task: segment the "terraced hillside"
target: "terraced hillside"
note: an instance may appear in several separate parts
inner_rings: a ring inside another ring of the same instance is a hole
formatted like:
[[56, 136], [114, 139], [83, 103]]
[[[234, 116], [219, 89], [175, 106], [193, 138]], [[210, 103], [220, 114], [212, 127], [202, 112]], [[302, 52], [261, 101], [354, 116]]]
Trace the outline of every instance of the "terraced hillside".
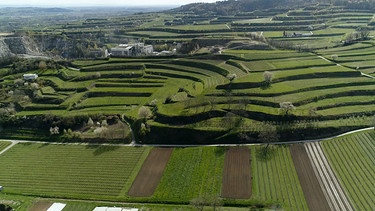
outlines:
[[[122, 18], [94, 19], [71, 23], [62, 30], [56, 25], [53, 34], [63, 31], [65, 36], [75, 40], [77, 34], [98, 33], [91, 27], [109, 25], [102, 33], [108, 33], [108, 43], [99, 43], [107, 49], [116, 45], [116, 40], [141, 40], [159, 49], [175, 49], [178, 53], [172, 56], [159, 56], [120, 58], [110, 58], [54, 62], [50, 61], [31, 61], [26, 65], [22, 60], [0, 69], [2, 93], [2, 108], [8, 116], [3, 122], [13, 122], [2, 133], [3, 137], [46, 139], [49, 135], [49, 129], [57, 126], [60, 134], [71, 129], [76, 138], [85, 138], [80, 133], [94, 132], [95, 128], [86, 127], [91, 118], [97, 126], [104, 120], [111, 120], [110, 125], [119, 120], [128, 121], [136, 140], [145, 143], [187, 144], [216, 143], [237, 143], [257, 141], [259, 132], [267, 125], [275, 126], [282, 140], [295, 140], [322, 137], [370, 125], [375, 111], [372, 105], [375, 103], [374, 64], [373, 14], [367, 9], [354, 9], [326, 4], [315, 4], [296, 9], [286, 9], [258, 11], [222, 17], [214, 14], [199, 16], [189, 13], [182, 15], [174, 12], [141, 14]], [[26, 83], [22, 79], [23, 73], [38, 73], [39, 79]], [[139, 110], [144, 105], [152, 111], [144, 117], [139, 117]], [[121, 24], [128, 27], [113, 32], [115, 36], [108, 30]], [[97, 139], [108, 138], [109, 135], [96, 135]], [[70, 139], [73, 133], [64, 138]], [[17, 121], [12, 120], [15, 113]], [[61, 139], [58, 135], [51, 138]], [[21, 66], [28, 70], [21, 71]], [[36, 28], [35, 33], [41, 33]]]

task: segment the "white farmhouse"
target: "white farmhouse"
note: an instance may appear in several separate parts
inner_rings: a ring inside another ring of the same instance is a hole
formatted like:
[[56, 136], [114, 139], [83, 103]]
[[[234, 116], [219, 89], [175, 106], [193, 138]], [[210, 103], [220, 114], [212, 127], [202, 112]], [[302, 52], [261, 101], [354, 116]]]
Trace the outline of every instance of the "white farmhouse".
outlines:
[[36, 74], [23, 74], [24, 81], [25, 80], [36, 80], [38, 77], [38, 75]]

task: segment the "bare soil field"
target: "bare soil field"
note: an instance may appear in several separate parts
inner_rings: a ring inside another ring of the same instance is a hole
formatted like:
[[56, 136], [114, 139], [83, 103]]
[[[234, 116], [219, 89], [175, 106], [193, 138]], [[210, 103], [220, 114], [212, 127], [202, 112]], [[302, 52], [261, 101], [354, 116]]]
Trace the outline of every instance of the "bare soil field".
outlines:
[[221, 196], [225, 198], [245, 199], [249, 199], [251, 195], [251, 186], [252, 182], [250, 166], [251, 162], [250, 161], [250, 155], [249, 148], [245, 147], [232, 147], [226, 152], [225, 156], [223, 176], [222, 189]]
[[309, 157], [303, 144], [295, 144], [290, 147], [293, 162], [295, 166], [297, 174], [301, 184], [302, 190], [304, 194], [309, 210], [330, 211], [330, 207], [325, 197], [322, 189], [316, 176], [311, 162]]
[[32, 207], [28, 210], [31, 211], [44, 211], [48, 210], [49, 207], [53, 204], [52, 202], [44, 201], [36, 201], [38, 202], [34, 202]]
[[139, 172], [128, 193], [129, 196], [140, 197], [151, 197], [160, 181], [168, 162], [174, 148], [154, 148], [150, 153], [143, 164]]

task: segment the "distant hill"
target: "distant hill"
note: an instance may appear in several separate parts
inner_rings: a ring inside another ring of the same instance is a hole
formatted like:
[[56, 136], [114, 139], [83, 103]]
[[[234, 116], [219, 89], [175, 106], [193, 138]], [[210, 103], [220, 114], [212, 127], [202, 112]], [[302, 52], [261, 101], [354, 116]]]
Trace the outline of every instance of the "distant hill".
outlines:
[[295, 8], [300, 7], [304, 5], [310, 5], [313, 3], [332, 3], [336, 5], [354, 9], [375, 9], [375, 1], [361, 0], [332, 0], [334, 1], [326, 0], [229, 0], [225, 1], [218, 1], [214, 3], [195, 3], [184, 5], [171, 11], [176, 12], [191, 13], [199, 15], [203, 14], [226, 15], [234, 15], [239, 13], [250, 12], [257, 10], [272, 9], [276, 9]]
[[19, 14], [31, 14], [50, 13], [65, 13], [72, 12], [73, 10], [62, 8], [51, 8], [33, 7], [3, 7], [5, 8], [0, 8], [0, 14], [14, 14], [12, 15]]

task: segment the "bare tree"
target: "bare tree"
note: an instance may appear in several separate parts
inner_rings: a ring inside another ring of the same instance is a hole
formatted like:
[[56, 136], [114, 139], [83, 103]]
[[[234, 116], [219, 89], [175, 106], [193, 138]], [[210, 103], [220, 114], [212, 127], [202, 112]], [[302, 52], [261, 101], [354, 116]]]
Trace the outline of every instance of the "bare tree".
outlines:
[[266, 84], [266, 85], [270, 85], [272, 81], [273, 77], [273, 73], [268, 71], [266, 71], [263, 73], [264, 81]]
[[280, 109], [283, 114], [288, 115], [291, 111], [295, 110], [295, 106], [291, 103], [293, 102], [282, 102], [278, 105], [280, 105]]
[[145, 106], [141, 106], [138, 111], [138, 114], [139, 118], [146, 120], [148, 118], [152, 116], [152, 113], [149, 107]]

